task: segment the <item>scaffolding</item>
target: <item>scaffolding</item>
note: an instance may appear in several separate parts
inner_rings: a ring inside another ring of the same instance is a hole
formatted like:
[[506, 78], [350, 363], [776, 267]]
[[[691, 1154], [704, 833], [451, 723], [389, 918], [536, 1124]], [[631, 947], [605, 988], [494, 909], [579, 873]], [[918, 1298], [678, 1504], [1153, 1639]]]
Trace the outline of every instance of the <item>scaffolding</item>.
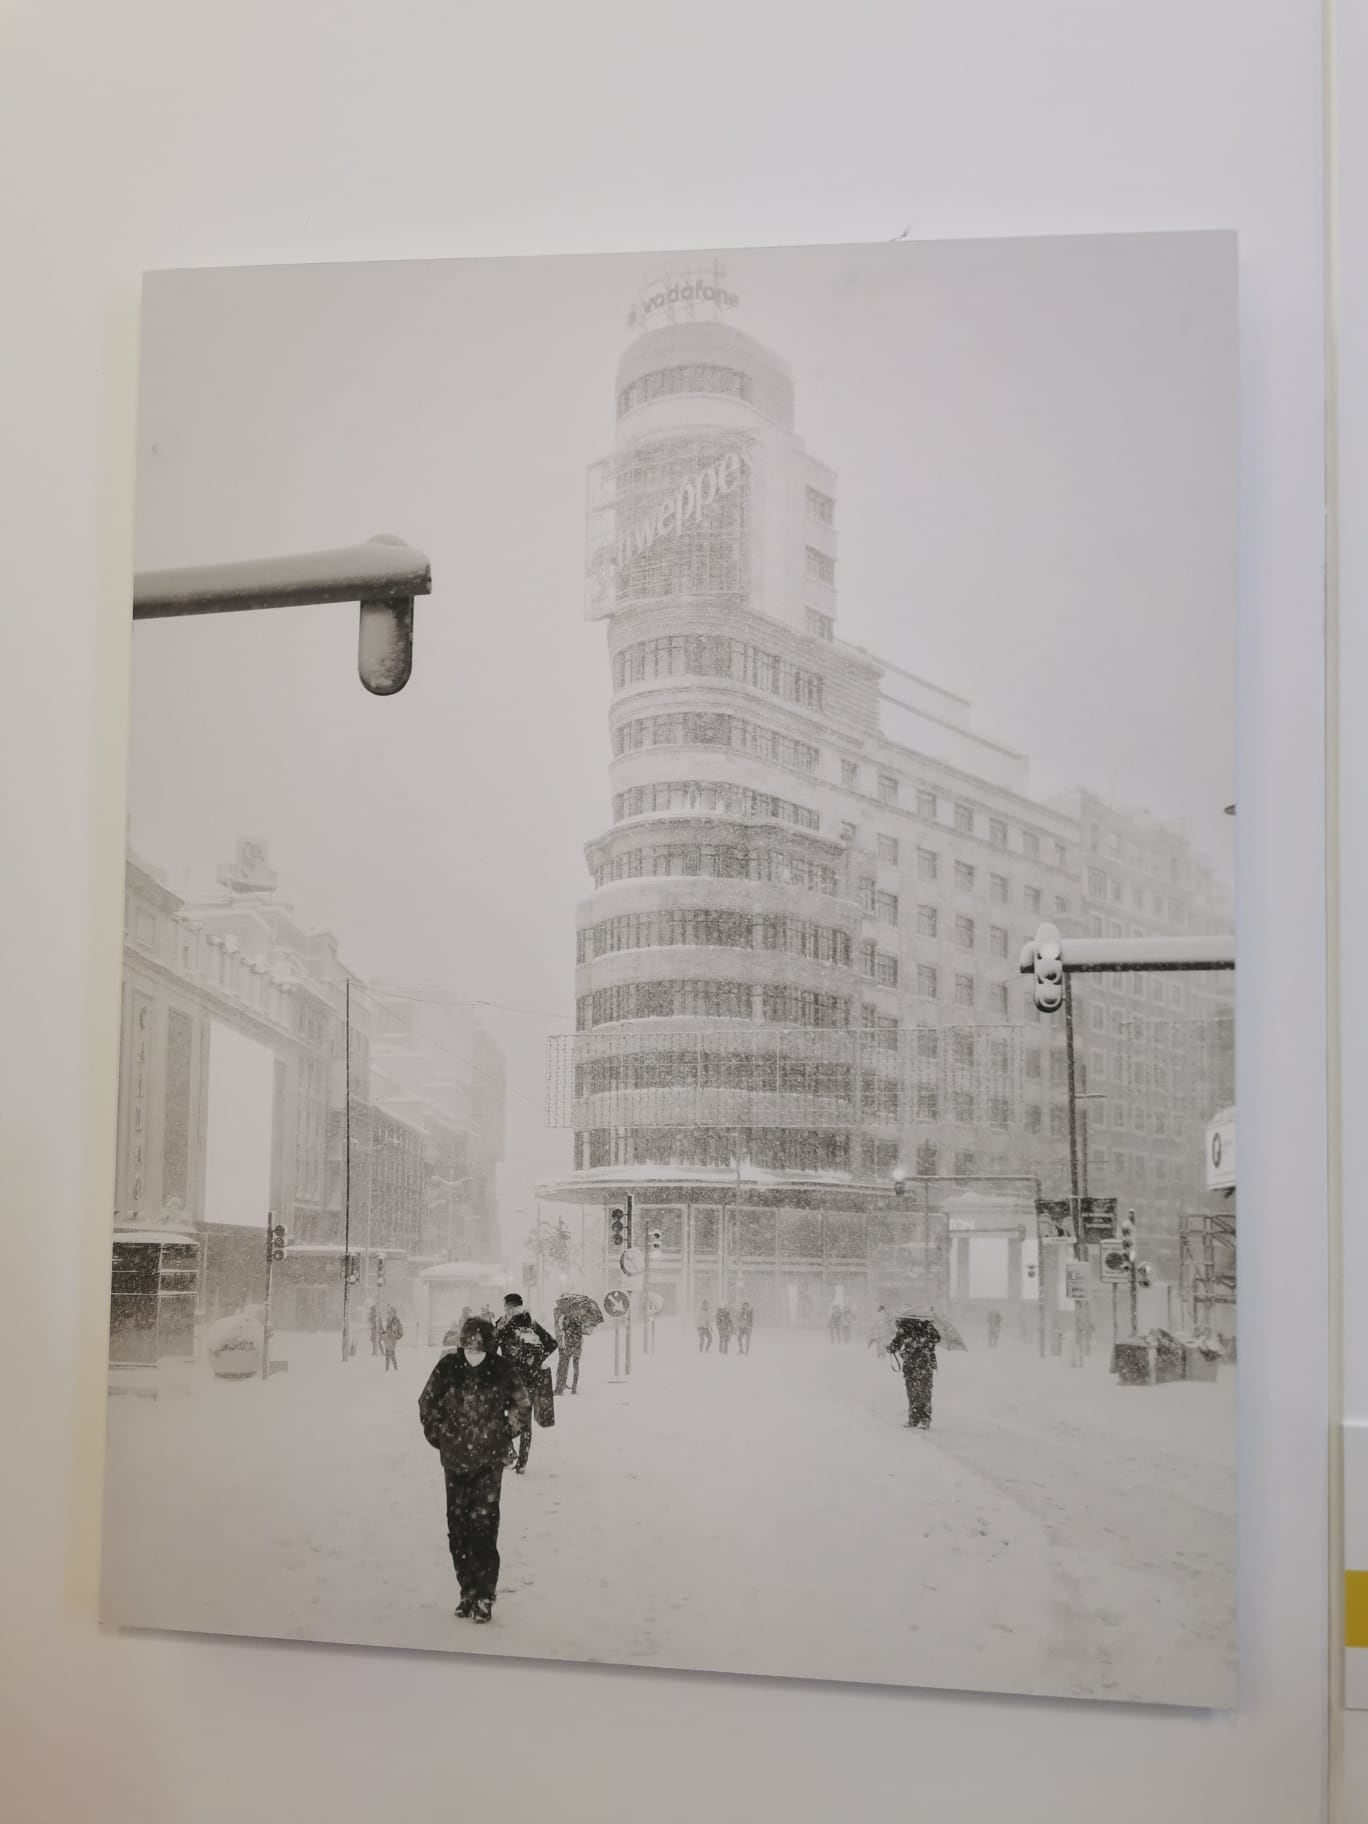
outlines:
[[1236, 1217], [1233, 1204], [1221, 1211], [1185, 1212], [1180, 1218], [1179, 1237], [1180, 1259], [1180, 1293], [1184, 1312], [1190, 1314], [1194, 1327], [1214, 1329], [1219, 1334], [1233, 1335], [1237, 1277]]

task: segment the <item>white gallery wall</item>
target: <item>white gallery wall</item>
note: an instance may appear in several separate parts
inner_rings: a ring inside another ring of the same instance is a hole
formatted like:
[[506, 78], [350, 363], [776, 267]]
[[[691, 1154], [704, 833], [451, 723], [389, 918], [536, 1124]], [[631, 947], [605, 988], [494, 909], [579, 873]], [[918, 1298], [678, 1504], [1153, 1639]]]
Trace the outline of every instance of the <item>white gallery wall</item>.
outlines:
[[[916, 1804], [944, 1819], [1135, 1821], [1208, 1815], [1271, 1824], [1325, 1815], [1328, 1640], [1322, 565], [1322, 22], [1305, 0], [853, 0], [845, 7], [711, 0], [667, 8], [562, 0], [289, 0], [14, 0], [0, 15], [0, 358], [3, 362], [5, 851], [8, 858], [1, 1154], [12, 1247], [24, 1264], [0, 1329], [0, 1402], [8, 1486], [0, 1564], [0, 1751], [16, 1816], [165, 1820], [440, 1817], [477, 1802], [576, 1819], [623, 1807], [651, 1819], [823, 1819]], [[1244, 410], [1239, 802], [1240, 928], [1242, 1696], [1238, 1715], [1212, 1716], [181, 1638], [101, 1637], [95, 1614], [124, 835], [122, 806], [139, 272], [147, 267], [790, 242], [1214, 227], [1240, 231]]]

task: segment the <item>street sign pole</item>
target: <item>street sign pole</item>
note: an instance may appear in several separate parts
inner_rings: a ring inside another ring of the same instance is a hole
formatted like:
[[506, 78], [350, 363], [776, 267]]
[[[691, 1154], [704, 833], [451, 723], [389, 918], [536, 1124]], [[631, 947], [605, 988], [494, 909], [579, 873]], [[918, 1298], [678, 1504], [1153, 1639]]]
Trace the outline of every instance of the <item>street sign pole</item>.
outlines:
[[649, 1235], [642, 1238], [645, 1240], [641, 1306], [642, 1310], [642, 1355], [650, 1353], [652, 1348], [650, 1302], [651, 1270], [651, 1250]]

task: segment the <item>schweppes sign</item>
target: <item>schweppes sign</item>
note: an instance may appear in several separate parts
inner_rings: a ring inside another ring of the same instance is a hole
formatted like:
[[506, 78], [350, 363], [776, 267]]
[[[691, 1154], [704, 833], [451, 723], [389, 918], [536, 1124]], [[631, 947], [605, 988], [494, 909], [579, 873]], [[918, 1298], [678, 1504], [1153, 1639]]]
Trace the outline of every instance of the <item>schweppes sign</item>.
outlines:
[[661, 541], [678, 537], [689, 527], [701, 524], [705, 516], [716, 504], [736, 491], [750, 460], [741, 453], [733, 451], [685, 479], [674, 493], [667, 496], [618, 531], [617, 562], [620, 571], [648, 553]]

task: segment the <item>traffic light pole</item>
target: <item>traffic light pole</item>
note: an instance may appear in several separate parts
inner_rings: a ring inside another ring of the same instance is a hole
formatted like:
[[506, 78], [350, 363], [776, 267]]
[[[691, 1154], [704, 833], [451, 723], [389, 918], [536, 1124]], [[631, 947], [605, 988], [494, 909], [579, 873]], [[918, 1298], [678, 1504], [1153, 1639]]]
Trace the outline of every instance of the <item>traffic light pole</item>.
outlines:
[[266, 1265], [263, 1319], [263, 1336], [261, 1360], [261, 1378], [266, 1381], [269, 1377], [269, 1359], [271, 1328], [271, 1299], [274, 1245], [273, 1228], [273, 1213], [268, 1209], [266, 1223]]

